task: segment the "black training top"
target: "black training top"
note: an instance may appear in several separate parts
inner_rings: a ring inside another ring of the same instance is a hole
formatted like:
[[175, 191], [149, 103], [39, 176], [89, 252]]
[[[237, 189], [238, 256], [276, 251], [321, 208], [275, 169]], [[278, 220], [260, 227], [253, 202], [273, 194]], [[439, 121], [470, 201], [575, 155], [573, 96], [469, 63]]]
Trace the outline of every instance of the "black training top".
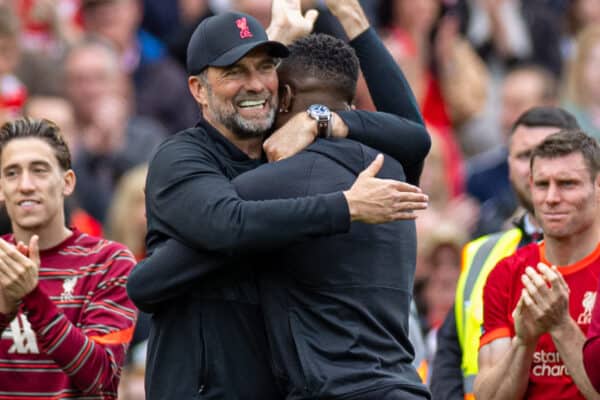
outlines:
[[[258, 273], [260, 295], [272, 357], [273, 373], [289, 400], [323, 398], [345, 398], [352, 395], [364, 395], [385, 388], [395, 387], [400, 392], [428, 394], [412, 364], [414, 353], [408, 334], [408, 320], [416, 259], [416, 236], [414, 220], [375, 225], [353, 223], [349, 233], [316, 237], [260, 257]], [[286, 160], [265, 165], [240, 176], [233, 181], [239, 194], [246, 199], [294, 198], [341, 190], [351, 185], [357, 174], [375, 158], [377, 151], [350, 140], [318, 140], [303, 152]], [[403, 181], [405, 177], [401, 164], [392, 159], [387, 159], [378, 177]]]

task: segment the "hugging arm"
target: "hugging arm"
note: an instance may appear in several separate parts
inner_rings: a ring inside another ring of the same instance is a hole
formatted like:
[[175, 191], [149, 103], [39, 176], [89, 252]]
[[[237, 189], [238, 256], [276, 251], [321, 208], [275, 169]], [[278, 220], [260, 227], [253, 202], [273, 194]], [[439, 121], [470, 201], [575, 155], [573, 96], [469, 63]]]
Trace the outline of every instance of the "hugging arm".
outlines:
[[128, 295], [140, 310], [150, 313], [157, 311], [162, 304], [186, 292], [202, 279], [212, 272], [225, 267], [231, 262], [232, 258], [213, 252], [195, 250], [173, 239], [169, 239], [155, 249], [153, 253], [141, 261], [135, 266], [128, 279], [127, 288]]

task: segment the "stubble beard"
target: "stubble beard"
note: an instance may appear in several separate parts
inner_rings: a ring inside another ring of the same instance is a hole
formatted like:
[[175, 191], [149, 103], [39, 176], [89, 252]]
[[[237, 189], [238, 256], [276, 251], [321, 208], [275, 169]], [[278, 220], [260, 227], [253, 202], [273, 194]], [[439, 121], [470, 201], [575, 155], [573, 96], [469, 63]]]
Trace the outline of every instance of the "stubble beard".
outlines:
[[522, 191], [514, 185], [513, 186], [513, 190], [517, 198], [518, 203], [526, 210], [529, 214], [534, 215], [535, 213], [532, 201], [530, 195], [527, 194]]
[[[270, 96], [267, 100], [269, 106], [269, 110], [266, 116], [260, 120], [246, 119], [239, 114], [232, 103], [217, 102], [210, 87], [211, 86], [207, 86], [208, 92], [208, 105], [215, 119], [233, 133], [240, 139], [249, 139], [265, 137], [274, 124], [275, 116], [278, 100], [276, 96]], [[234, 98], [233, 103], [237, 102]]]

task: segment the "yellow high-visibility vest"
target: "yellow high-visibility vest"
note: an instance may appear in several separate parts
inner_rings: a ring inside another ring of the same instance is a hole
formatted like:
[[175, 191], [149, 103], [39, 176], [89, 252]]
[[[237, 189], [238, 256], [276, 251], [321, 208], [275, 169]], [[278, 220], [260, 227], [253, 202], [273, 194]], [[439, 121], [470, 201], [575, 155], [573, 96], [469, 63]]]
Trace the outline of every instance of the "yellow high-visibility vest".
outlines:
[[463, 383], [465, 399], [473, 399], [473, 384], [478, 371], [477, 359], [483, 320], [483, 291], [488, 275], [500, 260], [514, 253], [522, 239], [522, 230], [515, 228], [510, 230], [484, 236], [468, 243], [463, 249], [462, 264], [462, 270], [457, 285], [455, 304], [456, 327], [458, 339], [462, 350], [462, 362], [461, 367], [463, 375]]

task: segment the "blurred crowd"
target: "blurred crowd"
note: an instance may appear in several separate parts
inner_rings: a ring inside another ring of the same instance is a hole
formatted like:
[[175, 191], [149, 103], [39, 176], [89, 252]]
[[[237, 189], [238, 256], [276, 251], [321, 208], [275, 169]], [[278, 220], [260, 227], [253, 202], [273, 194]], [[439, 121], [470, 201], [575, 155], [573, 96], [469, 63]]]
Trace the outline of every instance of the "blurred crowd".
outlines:
[[[515, 120], [525, 110], [536, 105], [560, 105], [574, 114], [584, 131], [600, 140], [600, 21], [600, 0], [363, 0], [364, 9], [408, 79], [417, 98], [433, 141], [420, 183], [430, 200], [429, 209], [418, 214], [418, 260], [415, 295], [429, 355], [435, 351], [435, 333], [454, 301], [456, 283], [461, 267], [462, 246], [474, 237], [503, 229], [522, 213], [509, 181], [507, 137]], [[200, 114], [186, 86], [185, 51], [190, 35], [201, 19], [229, 8], [252, 14], [266, 26], [270, 20], [271, 0], [0, 0], [0, 122], [23, 115], [54, 120], [61, 128], [71, 148], [78, 181], [76, 193], [67, 203], [68, 222], [85, 232], [105, 236], [127, 245], [139, 259], [144, 257], [145, 220], [143, 190], [148, 161], [158, 143], [171, 134], [195, 124]], [[133, 346], [125, 373], [123, 399], [139, 398], [143, 376], [143, 347]], [[314, 30], [344, 38], [343, 29], [317, 0], [306, 0], [304, 6], [321, 10]], [[359, 85], [356, 102], [357, 108], [374, 109], [364, 82]], [[5, 221], [3, 231], [11, 229]]]

